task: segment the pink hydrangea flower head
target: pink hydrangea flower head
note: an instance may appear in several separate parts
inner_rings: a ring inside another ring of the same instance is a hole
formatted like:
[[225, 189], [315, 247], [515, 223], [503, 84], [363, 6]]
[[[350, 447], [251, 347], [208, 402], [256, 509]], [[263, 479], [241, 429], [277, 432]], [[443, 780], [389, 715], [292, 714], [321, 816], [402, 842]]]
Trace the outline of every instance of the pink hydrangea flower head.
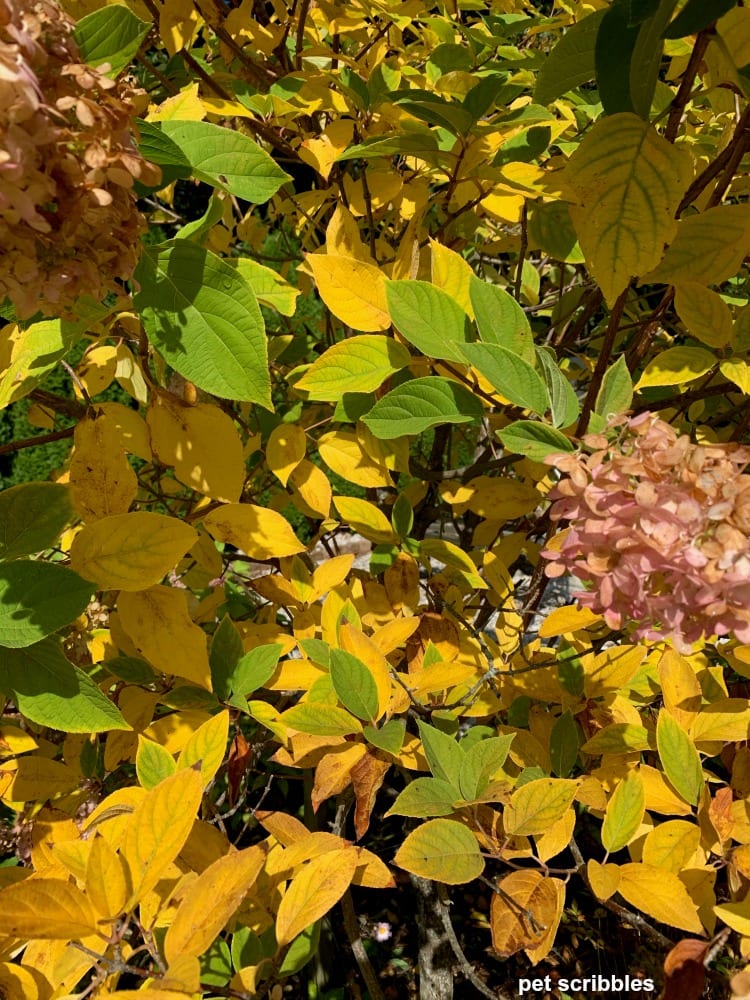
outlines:
[[679, 651], [688, 652], [700, 637], [731, 635], [750, 643], [750, 447], [733, 444], [696, 444], [663, 421], [646, 412], [634, 418], [618, 417], [610, 424], [609, 433], [584, 436], [584, 451], [547, 457], [563, 476], [550, 493], [552, 520], [567, 523], [567, 530], [557, 543], [543, 551], [549, 578], [572, 572], [587, 588], [574, 594], [579, 603], [602, 615], [609, 626], [650, 641], [669, 639]]

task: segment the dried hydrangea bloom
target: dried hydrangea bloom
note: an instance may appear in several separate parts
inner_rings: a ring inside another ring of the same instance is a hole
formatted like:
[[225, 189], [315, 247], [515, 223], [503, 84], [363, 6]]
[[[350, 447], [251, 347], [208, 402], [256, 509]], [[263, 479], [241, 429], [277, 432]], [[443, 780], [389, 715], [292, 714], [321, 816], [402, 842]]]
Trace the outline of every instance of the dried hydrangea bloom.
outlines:
[[23, 3], [16, 0], [0, 0], [0, 248], [0, 302], [9, 297], [21, 320], [41, 311], [44, 315], [69, 316], [77, 299], [85, 294], [99, 300], [118, 288], [117, 280], [130, 278], [137, 262], [143, 223], [132, 188], [136, 178], [151, 186], [159, 181], [159, 169], [141, 158], [131, 139], [134, 91], [125, 83], [116, 83], [97, 70], [83, 64], [72, 36], [72, 23], [57, 5], [47, 0]]
[[582, 439], [589, 453], [554, 455], [547, 459], [564, 475], [551, 492], [553, 520], [567, 522], [568, 529], [555, 549], [550, 547], [541, 554], [550, 561], [545, 571], [550, 578], [571, 572], [587, 587], [574, 595], [580, 604], [602, 614], [611, 629], [626, 629], [633, 637], [651, 640], [670, 639], [678, 650], [686, 653], [700, 637], [733, 635], [743, 642], [750, 642], [750, 449], [733, 443], [698, 445], [663, 421], [647, 413], [631, 419], [621, 418], [612, 425], [619, 433], [613, 442], [604, 435], [590, 435]]

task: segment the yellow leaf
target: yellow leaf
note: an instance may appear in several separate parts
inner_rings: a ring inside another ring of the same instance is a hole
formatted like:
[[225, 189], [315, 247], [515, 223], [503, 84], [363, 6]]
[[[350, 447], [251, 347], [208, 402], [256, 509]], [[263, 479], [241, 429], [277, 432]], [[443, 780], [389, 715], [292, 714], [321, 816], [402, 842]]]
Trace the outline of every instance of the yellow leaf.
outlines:
[[192, 0], [166, 0], [160, 9], [159, 24], [159, 32], [169, 54], [173, 56], [182, 49], [189, 49], [199, 23], [201, 20]]
[[[351, 144], [352, 140], [354, 123], [350, 120], [339, 120], [330, 122], [319, 137], [305, 139], [301, 144], [298, 150], [301, 159], [313, 167], [326, 181], [337, 157]], [[331, 243], [331, 223], [327, 230], [327, 244]], [[339, 204], [336, 211], [342, 210], [343, 206]], [[363, 257], [359, 259], [369, 259], [369, 253], [367, 258]], [[338, 244], [333, 244], [338, 250]]]
[[291, 881], [279, 906], [276, 922], [276, 936], [279, 947], [290, 943], [305, 929], [328, 912], [339, 900], [349, 887], [359, 863], [358, 852], [351, 847], [341, 850], [328, 852], [310, 861]]
[[741, 902], [735, 903], [725, 903], [714, 907], [713, 911], [718, 918], [726, 925], [739, 933], [744, 937], [750, 937], [750, 900], [746, 899]]
[[291, 474], [306, 455], [306, 435], [304, 429], [298, 425], [281, 423], [270, 434], [266, 448], [266, 460], [269, 468], [285, 487]]
[[588, 268], [600, 287], [610, 308], [634, 275], [641, 275], [655, 267], [662, 257], [664, 244], [671, 242], [677, 230], [675, 215], [681, 196], [692, 179], [692, 162], [688, 154], [663, 139], [648, 122], [631, 113], [618, 113], [600, 120], [588, 133], [570, 159], [564, 178], [573, 200], [570, 212]]
[[149, 512], [139, 511], [105, 517], [84, 527], [76, 536], [71, 547], [71, 566], [80, 576], [92, 581], [100, 588], [136, 591], [157, 584], [197, 540], [197, 532], [189, 525], [174, 518]]
[[663, 282], [676, 285], [688, 282], [719, 285], [737, 273], [750, 247], [750, 204], [734, 204], [716, 206], [701, 213], [684, 218], [679, 222], [676, 235], [659, 265], [648, 274], [641, 276], [644, 282]]
[[514, 792], [503, 816], [503, 823], [506, 834], [514, 836], [525, 836], [544, 833], [547, 828], [561, 818], [574, 800], [577, 788], [577, 782], [573, 780], [546, 778], [540, 778], [524, 784]]
[[25, 939], [34, 938], [72, 941], [95, 934], [98, 930], [96, 916], [89, 900], [76, 886], [63, 879], [33, 877], [0, 890], [0, 912], [2, 916], [2, 932], [8, 936]]
[[127, 459], [121, 444], [117, 429], [104, 414], [86, 416], [75, 425], [74, 448], [70, 468], [70, 492], [75, 509], [83, 520], [92, 521], [109, 515], [126, 513], [137, 495], [137, 478]]
[[227, 502], [239, 501], [246, 474], [242, 443], [233, 420], [215, 405], [206, 403], [187, 405], [175, 397], [164, 393], [153, 394], [147, 417], [154, 454], [161, 463], [174, 469], [175, 475], [179, 481], [210, 498]]
[[319, 293], [324, 303], [338, 319], [357, 330], [365, 332], [374, 332], [388, 329], [390, 324], [385, 295], [385, 275], [374, 265], [350, 257], [328, 254], [308, 254], [306, 261], [313, 273]]
[[0, 758], [8, 756], [14, 757], [38, 748], [38, 743], [31, 734], [27, 733], [17, 725], [9, 724], [7, 725], [0, 725]]
[[348, 743], [342, 746], [333, 748], [322, 757], [315, 769], [314, 781], [311, 796], [312, 809], [316, 812], [321, 804], [328, 799], [343, 792], [351, 783], [352, 779], [351, 774], [352, 769], [366, 753], [366, 746], [362, 743]]
[[2, 962], [0, 966], [0, 995], [9, 1000], [42, 1000], [48, 996], [48, 988], [47, 981], [34, 969], [12, 962]]
[[289, 480], [295, 492], [295, 504], [301, 502], [309, 511], [302, 511], [314, 517], [329, 517], [332, 493], [331, 486], [323, 471], [307, 459], [302, 459], [290, 475]]
[[576, 815], [574, 809], [570, 808], [558, 821], [554, 823], [540, 836], [536, 837], [536, 853], [540, 860], [545, 862], [562, 852], [569, 845], [576, 821]]
[[725, 377], [736, 385], [745, 395], [750, 395], [750, 365], [745, 361], [739, 358], [732, 358], [721, 361], [719, 367], [721, 372]]
[[571, 605], [552, 610], [540, 625], [538, 633], [541, 638], [547, 638], [576, 632], [580, 629], [584, 629], [602, 621], [602, 616], [594, 613], [588, 608]]
[[106, 918], [112, 919], [123, 912], [131, 891], [129, 875], [119, 856], [103, 836], [98, 835], [92, 840], [86, 869], [85, 880], [86, 893], [97, 913]]
[[457, 570], [466, 575], [467, 580], [474, 589], [487, 589], [487, 585], [478, 574], [476, 566], [469, 555], [453, 543], [443, 539], [424, 539], [420, 544], [420, 554], [436, 560], [446, 566]]
[[[117, 364], [117, 348], [109, 345], [97, 345], [87, 351], [77, 369], [76, 374], [91, 399], [109, 387], [115, 376]], [[73, 382], [76, 396], [80, 399], [82, 395], [77, 383]]]
[[703, 935], [705, 930], [698, 916], [697, 908], [680, 879], [674, 874], [662, 868], [656, 868], [646, 864], [630, 863], [621, 866], [618, 890], [625, 900], [638, 909], [659, 921], [673, 927]]
[[344, 582], [352, 567], [355, 558], [353, 554], [346, 554], [333, 557], [324, 561], [315, 569], [312, 579], [312, 599], [316, 600]]
[[683, 728], [687, 730], [701, 708], [702, 692], [697, 676], [689, 661], [672, 649], [664, 652], [659, 661], [658, 670], [664, 706]]
[[681, 797], [676, 794], [662, 772], [642, 763], [638, 769], [644, 784], [646, 811], [671, 815], [692, 815], [692, 809]]
[[209, 783], [216, 774], [224, 758], [227, 744], [229, 725], [229, 712], [224, 710], [204, 723], [190, 738], [183, 749], [177, 761], [178, 768], [191, 766], [197, 762], [201, 762], [201, 775], [205, 786]]
[[583, 659], [585, 672], [584, 685], [586, 698], [596, 698], [625, 686], [633, 677], [641, 666], [646, 655], [646, 651], [643, 646], [618, 645], [602, 651], [590, 660], [587, 656]]
[[61, 762], [35, 755], [19, 758], [8, 792], [5, 797], [14, 802], [22, 802], [43, 801], [65, 793], [78, 786], [80, 782], [80, 775], [71, 767]]
[[192, 622], [188, 614], [187, 595], [185, 591], [158, 585], [136, 593], [122, 592], [117, 600], [121, 625], [139, 653], [160, 672], [184, 678], [210, 690], [211, 681], [206, 634]]
[[542, 909], [541, 916], [546, 930], [540, 941], [530, 947], [525, 948], [526, 955], [534, 966], [549, 954], [553, 947], [555, 939], [564, 908], [566, 891], [564, 882], [559, 879], [547, 878], [544, 898], [542, 902]]
[[119, 440], [119, 444], [126, 452], [133, 454], [146, 461], [151, 461], [152, 457], [148, 427], [144, 419], [134, 410], [129, 407], [117, 402], [98, 403], [96, 408], [98, 412], [104, 415], [108, 424], [115, 428]]
[[196, 770], [187, 768], [168, 778], [146, 794], [131, 816], [125, 834], [122, 850], [122, 858], [130, 872], [132, 892], [129, 902], [129, 909], [153, 888], [179, 853], [190, 834], [203, 795], [203, 782], [201, 774]]
[[355, 434], [342, 431], [333, 431], [321, 436], [318, 442], [318, 450], [322, 459], [332, 471], [348, 481], [364, 487], [387, 487], [392, 485], [392, 478], [385, 464], [374, 459], [372, 455], [367, 453]]
[[541, 944], [551, 929], [555, 934], [559, 917], [555, 918], [558, 907], [558, 895], [552, 879], [546, 878], [538, 871], [515, 871], [497, 882], [503, 893], [493, 893], [490, 919], [494, 952], [506, 959], [524, 949], [531, 949]]
[[432, 283], [449, 294], [461, 307], [471, 319], [475, 319], [470, 298], [470, 283], [473, 272], [471, 267], [461, 255], [441, 244], [430, 239], [431, 257], [431, 271]]
[[699, 826], [682, 820], [671, 820], [659, 824], [647, 835], [643, 845], [642, 861], [646, 864], [678, 874], [684, 869], [691, 867], [690, 863], [700, 843], [701, 833]]
[[714, 702], [702, 709], [693, 721], [691, 734], [696, 744], [704, 741], [741, 742], [750, 739], [750, 708], [745, 698], [724, 698]]
[[695, 282], [686, 282], [678, 285], [675, 290], [675, 309], [688, 331], [694, 338], [711, 347], [718, 348], [726, 346], [733, 337], [733, 321], [730, 308], [717, 292]]
[[314, 400], [337, 401], [344, 392], [371, 392], [377, 389], [388, 377], [409, 365], [412, 359], [408, 350], [390, 337], [364, 334], [348, 338], [332, 346], [313, 364], [296, 384], [295, 388], [305, 392]]
[[191, 121], [202, 121], [206, 116], [206, 110], [199, 96], [199, 86], [197, 82], [186, 87], [178, 94], [165, 100], [157, 107], [151, 107], [146, 118], [147, 121], [166, 121], [170, 120]]
[[226, 504], [210, 513], [202, 520], [206, 530], [218, 541], [231, 543], [254, 559], [282, 558], [305, 550], [305, 546], [297, 539], [291, 527], [282, 515], [273, 510], [250, 504]]
[[500, 520], [513, 519], [529, 513], [542, 501], [541, 494], [532, 486], [515, 479], [480, 476], [469, 481], [466, 486], [471, 492], [466, 501], [468, 508], [479, 516]]
[[[352, 213], [347, 207], [340, 203], [336, 207], [326, 229], [325, 252], [329, 254], [356, 259], [371, 264], [375, 263], [368, 247], [364, 244], [359, 226]], [[339, 122], [340, 125], [352, 125], [348, 122]]]
[[608, 863], [603, 865], [592, 859], [587, 862], [587, 875], [590, 886], [595, 896], [602, 901], [609, 899], [617, 890], [620, 882], [620, 868], [616, 864]]
[[648, 364], [634, 388], [636, 391], [649, 386], [673, 386], [693, 381], [708, 372], [717, 362], [716, 357], [704, 348], [692, 347], [673, 347], [662, 352]]
[[384, 544], [393, 543], [397, 540], [390, 523], [381, 510], [369, 501], [354, 497], [335, 496], [333, 502], [340, 517], [350, 528], [376, 544]]
[[170, 965], [183, 955], [201, 956], [211, 945], [224, 926], [240, 906], [245, 896], [255, 881], [263, 865], [267, 850], [266, 845], [256, 845], [241, 851], [234, 851], [220, 858], [203, 871], [195, 881], [190, 884], [185, 892], [164, 940], [164, 954]]

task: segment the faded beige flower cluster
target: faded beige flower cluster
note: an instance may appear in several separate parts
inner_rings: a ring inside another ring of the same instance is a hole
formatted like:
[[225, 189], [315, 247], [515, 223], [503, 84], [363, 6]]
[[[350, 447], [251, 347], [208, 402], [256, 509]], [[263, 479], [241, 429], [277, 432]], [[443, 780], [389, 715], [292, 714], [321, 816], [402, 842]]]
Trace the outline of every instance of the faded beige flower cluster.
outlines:
[[663, 421], [646, 412], [633, 419], [623, 417], [613, 423], [616, 439], [600, 434], [586, 436], [582, 441], [589, 453], [554, 455], [547, 459], [564, 475], [550, 494], [552, 520], [568, 522], [568, 532], [542, 554], [550, 560], [545, 572], [552, 578], [571, 571], [588, 589], [574, 594], [580, 603], [603, 615], [610, 628], [625, 628], [636, 638], [651, 640], [670, 639], [678, 650], [687, 653], [700, 637], [735, 635], [742, 643], [750, 640], [750, 447], [733, 444], [696, 444]]
[[150, 186], [159, 182], [160, 169], [142, 159], [131, 137], [134, 89], [82, 63], [72, 35], [73, 24], [56, 4], [43, 0], [24, 4], [16, 0], [0, 0], [0, 302], [9, 297], [20, 319], [28, 318], [39, 311], [48, 316], [69, 316], [76, 300], [85, 294], [99, 300], [118, 287], [115, 279], [129, 279], [137, 262], [143, 223], [133, 190], [134, 178]]

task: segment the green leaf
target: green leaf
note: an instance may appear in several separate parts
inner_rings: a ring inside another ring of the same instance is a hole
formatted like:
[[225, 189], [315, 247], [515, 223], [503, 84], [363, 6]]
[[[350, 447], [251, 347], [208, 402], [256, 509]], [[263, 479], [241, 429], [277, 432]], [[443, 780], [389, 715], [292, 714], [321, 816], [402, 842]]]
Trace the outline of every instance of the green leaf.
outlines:
[[506, 759], [515, 734], [503, 735], [480, 740], [468, 749], [464, 749], [463, 742], [459, 745], [463, 752], [459, 773], [459, 788], [464, 800], [472, 801], [482, 796], [494, 775], [501, 769]]
[[595, 75], [595, 50], [598, 31], [607, 9], [603, 9], [588, 15], [568, 29], [542, 64], [536, 83], [533, 98], [534, 102], [543, 105], [550, 105], [559, 97], [578, 86], [593, 79]]
[[272, 643], [258, 646], [241, 656], [236, 665], [230, 678], [230, 684], [233, 694], [241, 699], [263, 686], [275, 672], [283, 648], [282, 644]]
[[636, 834], [643, 820], [645, 809], [645, 788], [640, 772], [632, 769], [618, 784], [608, 803], [601, 832], [602, 843], [608, 853], [612, 853], [626, 846]]
[[576, 420], [580, 412], [580, 404], [578, 398], [569, 381], [558, 367], [552, 349], [541, 347], [536, 350], [538, 366], [542, 373], [549, 398], [553, 423], [555, 427], [568, 427]]
[[308, 638], [299, 640], [298, 645], [307, 658], [316, 664], [323, 666], [328, 670], [330, 667], [330, 648], [327, 643], [319, 639]]
[[[0, 409], [30, 393], [80, 339], [88, 326], [89, 318], [74, 322], [57, 319], [44, 319], [24, 327], [14, 341], [12, 359], [0, 376]], [[97, 305], [91, 311], [91, 319], [97, 319], [106, 311]], [[79, 316], [82, 308], [80, 299], [76, 305]]]
[[595, 402], [595, 412], [605, 418], [622, 413], [629, 409], [633, 396], [633, 384], [624, 354], [611, 366], [606, 371]]
[[467, 389], [450, 379], [434, 375], [408, 381], [395, 388], [375, 404], [362, 420], [374, 436], [381, 439], [391, 439], [409, 434], [414, 435], [441, 424], [452, 423], [466, 423], [481, 418], [483, 411], [481, 401]]
[[707, 27], [736, 6], [736, 0], [687, 0], [686, 4], [664, 32], [663, 37], [667, 39], [676, 39], [697, 33]]
[[553, 773], [563, 778], [567, 777], [572, 770], [578, 758], [579, 742], [579, 733], [578, 728], [571, 712], [567, 709], [556, 721], [551, 731], [550, 738], [550, 755]]
[[429, 724], [419, 721], [418, 725], [420, 737], [428, 764], [434, 777], [443, 780], [452, 786], [458, 794], [460, 786], [460, 774], [464, 753], [454, 738], [442, 732]]
[[425, 281], [407, 280], [386, 280], [386, 298], [392, 323], [403, 337], [426, 356], [441, 360], [464, 361], [460, 346], [466, 342], [466, 314], [454, 299], [446, 292]]
[[191, 167], [191, 172], [196, 178], [254, 204], [262, 204], [269, 200], [291, 177], [277, 165], [273, 158], [252, 139], [238, 131], [201, 121], [168, 120], [161, 123], [162, 132], [180, 148]]
[[437, 139], [433, 132], [422, 127], [417, 130], [406, 132], [400, 135], [383, 137], [375, 136], [349, 148], [337, 156], [336, 162], [357, 159], [369, 160], [384, 156], [388, 157], [396, 155], [403, 156], [415, 156], [430, 162], [438, 160], [438, 144]]
[[255, 402], [271, 410], [270, 387], [266, 341], [262, 317], [252, 289], [236, 270], [212, 253], [188, 241], [179, 240], [145, 251], [134, 274], [141, 291], [135, 293], [134, 302], [150, 340], [168, 364], [200, 388], [223, 398]]
[[317, 735], [332, 736], [344, 736], [362, 732], [362, 727], [359, 721], [350, 713], [344, 709], [338, 707], [325, 704], [305, 702], [294, 706], [282, 714], [278, 719], [284, 724], [301, 732]]
[[516, 405], [543, 415], [549, 407], [550, 403], [545, 384], [532, 366], [506, 348], [495, 344], [476, 343], [463, 345], [464, 358], [486, 378], [501, 395]]
[[296, 384], [294, 388], [307, 392], [312, 400], [338, 401], [344, 393], [354, 392], [366, 393], [377, 389], [386, 378], [409, 365], [412, 357], [407, 348], [386, 336], [365, 334], [348, 338], [330, 347], [308, 370]]
[[391, 513], [391, 522], [395, 533], [401, 538], [406, 538], [412, 530], [414, 519], [414, 514], [411, 502], [407, 496], [402, 493], [397, 498], [393, 505]]
[[435, 778], [421, 777], [411, 781], [397, 797], [392, 806], [385, 815], [389, 816], [393, 815], [423, 818], [449, 815], [455, 811], [454, 802], [461, 798], [456, 789], [449, 782]]
[[544, 424], [531, 421], [519, 420], [498, 431], [498, 436], [508, 451], [523, 455], [537, 462], [543, 461], [548, 455], [563, 452], [571, 452], [575, 450], [573, 443], [561, 432]]
[[131, 684], [143, 685], [155, 683], [159, 677], [154, 670], [146, 661], [133, 657], [120, 655], [107, 660], [102, 663], [103, 668], [112, 675]]
[[158, 188], [165, 186], [178, 179], [184, 179], [190, 176], [191, 172], [190, 163], [180, 147], [161, 130], [160, 123], [153, 123], [139, 119], [137, 125], [139, 136], [138, 148], [144, 158], [160, 167], [162, 171], [162, 175]]
[[176, 772], [176, 764], [174, 758], [162, 745], [139, 734], [138, 739], [138, 749], [136, 755], [136, 775], [142, 787], [149, 790]]
[[94, 585], [66, 567], [54, 563], [19, 561], [0, 564], [0, 646], [17, 648], [30, 646], [77, 618], [86, 609], [94, 590]]
[[476, 840], [469, 829], [457, 821], [445, 819], [432, 819], [421, 825], [407, 836], [394, 858], [394, 863], [415, 875], [446, 884], [454, 885], [469, 882], [478, 877], [484, 869], [485, 863]]
[[56, 638], [49, 637], [24, 649], [7, 649], [3, 651], [0, 667], [0, 688], [11, 694], [21, 714], [34, 723], [70, 733], [89, 733], [113, 730], [130, 730], [131, 726], [126, 722], [116, 707], [100, 690], [87, 674], [69, 662]]
[[469, 284], [470, 298], [475, 317], [480, 339], [484, 344], [496, 344], [507, 349], [530, 364], [534, 365], [535, 357], [533, 338], [528, 318], [519, 304], [505, 289], [472, 276]]
[[558, 644], [557, 657], [557, 673], [561, 686], [569, 693], [578, 698], [584, 693], [585, 681], [585, 672], [583, 663], [575, 647], [562, 638]]
[[231, 680], [237, 666], [244, 653], [244, 646], [240, 632], [226, 613], [211, 639], [209, 659], [213, 691], [218, 699], [227, 700], [232, 687]]
[[299, 934], [290, 945], [279, 970], [279, 975], [283, 977], [295, 974], [317, 953], [319, 945], [321, 926], [321, 920], [316, 920]]
[[74, 516], [67, 485], [43, 482], [31, 482], [0, 491], [0, 559], [7, 560], [39, 552], [55, 544]]
[[531, 781], [514, 791], [510, 802], [503, 815], [503, 823], [506, 834], [513, 836], [526, 836], [544, 833], [551, 825], [559, 820], [571, 805], [577, 791], [578, 783], [574, 780], [546, 778]]
[[399, 719], [390, 719], [379, 728], [371, 726], [365, 726], [363, 732], [365, 738], [372, 745], [393, 755], [397, 755], [401, 749], [405, 734], [405, 723]]
[[462, 106], [446, 100], [433, 93], [421, 93], [410, 90], [406, 99], [398, 98], [395, 102], [398, 106], [428, 124], [441, 126], [457, 136], [467, 134], [475, 122], [474, 116]]
[[[224, 204], [215, 193], [211, 197], [203, 216], [182, 226], [176, 235], [177, 239], [190, 239], [200, 244], [211, 228], [221, 220], [224, 210]], [[229, 261], [234, 267], [236, 263], [236, 258], [230, 258]]]
[[346, 709], [358, 718], [373, 723], [378, 714], [378, 694], [376, 682], [368, 668], [359, 658], [348, 652], [340, 649], [330, 649], [330, 673], [332, 685], [337, 696]]
[[556, 260], [579, 265], [584, 259], [570, 214], [568, 205], [563, 201], [556, 202], [537, 202], [530, 206], [528, 222], [528, 233], [530, 246], [540, 249]]
[[704, 785], [703, 773], [700, 757], [691, 739], [678, 723], [665, 709], [661, 709], [657, 720], [656, 739], [659, 756], [667, 778], [681, 797], [690, 804], [697, 805]]
[[640, 28], [629, 24], [629, 12], [625, 4], [616, 0], [607, 11], [600, 24], [596, 40], [595, 55], [596, 79], [600, 98], [606, 114], [615, 114], [621, 112], [631, 112], [635, 111], [630, 92], [630, 71], [633, 52]]
[[[677, 0], [661, 0], [651, 17], [643, 19], [633, 51], [630, 67], [630, 91], [633, 107], [636, 113], [645, 119], [649, 117], [653, 101], [663, 54], [663, 31], [671, 16]], [[631, 23], [633, 23], [631, 8]]]
[[719, 286], [737, 273], [750, 248], [750, 204], [738, 203], [716, 206], [681, 219], [677, 225], [677, 231], [657, 266], [647, 274], [641, 274], [641, 283], [661, 282], [678, 285], [688, 281]]
[[73, 32], [73, 37], [80, 50], [82, 61], [93, 67], [98, 67], [105, 63], [110, 63], [110, 76], [115, 77], [131, 62], [152, 25], [140, 20], [126, 6], [114, 4], [94, 11], [78, 21]]

